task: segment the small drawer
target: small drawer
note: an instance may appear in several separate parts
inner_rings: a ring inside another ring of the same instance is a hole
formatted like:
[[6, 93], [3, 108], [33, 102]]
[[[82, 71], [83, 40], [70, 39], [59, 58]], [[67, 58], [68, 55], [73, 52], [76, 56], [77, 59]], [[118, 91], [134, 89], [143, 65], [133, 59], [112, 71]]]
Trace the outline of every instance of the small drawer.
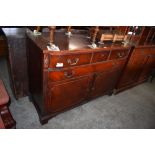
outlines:
[[105, 51], [102, 51], [94, 52], [93, 59], [92, 58], [92, 63], [100, 62], [105, 61], [107, 60], [110, 52], [109, 50]]
[[92, 53], [78, 54], [74, 54], [68, 53], [70, 54], [56, 55], [51, 55], [49, 67], [54, 68], [61, 68], [70, 67], [82, 65], [89, 64], [91, 59]]
[[127, 56], [129, 51], [128, 49], [120, 49], [118, 50], [113, 50], [111, 51], [110, 60], [115, 59], [123, 58]]

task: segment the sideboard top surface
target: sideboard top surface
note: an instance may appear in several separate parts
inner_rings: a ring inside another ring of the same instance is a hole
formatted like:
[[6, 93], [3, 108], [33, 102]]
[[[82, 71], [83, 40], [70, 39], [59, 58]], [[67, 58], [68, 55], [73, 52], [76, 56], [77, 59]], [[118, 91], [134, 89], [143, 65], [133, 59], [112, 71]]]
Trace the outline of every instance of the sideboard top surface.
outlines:
[[[125, 45], [121, 43], [113, 43], [109, 42], [102, 44], [97, 44], [97, 48], [93, 49], [88, 46], [89, 45], [91, 45], [91, 43], [90, 39], [87, 34], [81, 33], [73, 33], [71, 37], [66, 36], [64, 31], [60, 31], [60, 30], [55, 32], [55, 36], [54, 41], [55, 45], [59, 47], [60, 51], [67, 52], [65, 51], [73, 52], [77, 50], [84, 51], [101, 50], [108, 50], [112, 48], [129, 48], [129, 45]], [[49, 32], [42, 32], [42, 34], [37, 36], [35, 36], [31, 30], [27, 29], [27, 34], [30, 39], [40, 48], [44, 51], [48, 51], [47, 48], [47, 46], [50, 40], [49, 36]], [[56, 50], [55, 54], [57, 52]], [[53, 50], [52, 52], [54, 52]]]

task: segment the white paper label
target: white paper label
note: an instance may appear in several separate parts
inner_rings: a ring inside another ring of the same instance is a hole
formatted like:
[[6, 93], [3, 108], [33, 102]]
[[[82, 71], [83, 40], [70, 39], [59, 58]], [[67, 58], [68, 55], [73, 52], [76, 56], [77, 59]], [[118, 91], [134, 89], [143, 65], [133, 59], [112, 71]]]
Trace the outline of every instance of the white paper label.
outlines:
[[58, 63], [57, 62], [56, 67], [63, 67], [63, 63]]
[[130, 35], [134, 32], [128, 32], [129, 36]]
[[59, 47], [54, 45], [55, 46], [47, 46], [47, 49], [50, 51], [60, 51]]

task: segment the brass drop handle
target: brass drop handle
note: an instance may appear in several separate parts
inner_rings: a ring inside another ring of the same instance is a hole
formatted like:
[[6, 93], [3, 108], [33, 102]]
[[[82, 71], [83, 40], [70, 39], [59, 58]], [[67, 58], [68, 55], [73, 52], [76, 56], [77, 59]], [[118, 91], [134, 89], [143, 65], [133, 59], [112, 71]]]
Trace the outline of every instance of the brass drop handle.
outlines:
[[117, 53], [117, 55], [120, 59], [121, 58], [124, 56], [124, 53], [119, 53], [121, 52]]
[[69, 71], [65, 71], [64, 74], [67, 78], [70, 78], [74, 76], [72, 75], [76, 72], [73, 71], [70, 71], [69, 73]]
[[75, 58], [75, 60], [73, 62], [71, 59], [67, 59], [68, 64], [72, 65], [72, 66], [77, 64], [79, 60], [79, 58]]

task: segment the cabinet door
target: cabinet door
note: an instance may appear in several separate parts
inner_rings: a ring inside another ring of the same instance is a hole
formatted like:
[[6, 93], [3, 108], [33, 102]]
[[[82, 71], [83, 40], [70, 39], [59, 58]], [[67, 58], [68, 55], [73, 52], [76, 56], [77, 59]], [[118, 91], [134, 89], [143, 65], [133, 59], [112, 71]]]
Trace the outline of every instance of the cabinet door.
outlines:
[[91, 97], [94, 98], [98, 96], [100, 96], [104, 94], [108, 94], [107, 93], [112, 91], [115, 87], [116, 83], [118, 80], [120, 74], [120, 70], [117, 68], [113, 69], [115, 68], [111, 68], [109, 71], [105, 72], [101, 72], [94, 75], [94, 80], [93, 84], [91, 88]]
[[119, 83], [118, 88], [120, 88], [131, 84], [136, 83], [140, 75], [144, 65], [147, 58], [145, 54], [141, 51], [136, 50], [132, 55], [130, 58], [126, 67]]
[[151, 72], [152, 68], [155, 68], [155, 55], [149, 55], [147, 58], [147, 60], [145, 64], [144, 63], [144, 67], [139, 78], [139, 81], [147, 80], [147, 79], [149, 76]]
[[55, 84], [51, 84], [51, 86], [52, 87], [48, 88], [47, 111], [52, 112], [57, 112], [62, 111], [70, 107], [78, 104], [85, 100], [88, 95], [89, 89], [89, 84], [92, 78], [92, 77], [90, 74], [89, 76], [79, 77], [81, 78], [76, 78], [67, 82], [62, 82]]

